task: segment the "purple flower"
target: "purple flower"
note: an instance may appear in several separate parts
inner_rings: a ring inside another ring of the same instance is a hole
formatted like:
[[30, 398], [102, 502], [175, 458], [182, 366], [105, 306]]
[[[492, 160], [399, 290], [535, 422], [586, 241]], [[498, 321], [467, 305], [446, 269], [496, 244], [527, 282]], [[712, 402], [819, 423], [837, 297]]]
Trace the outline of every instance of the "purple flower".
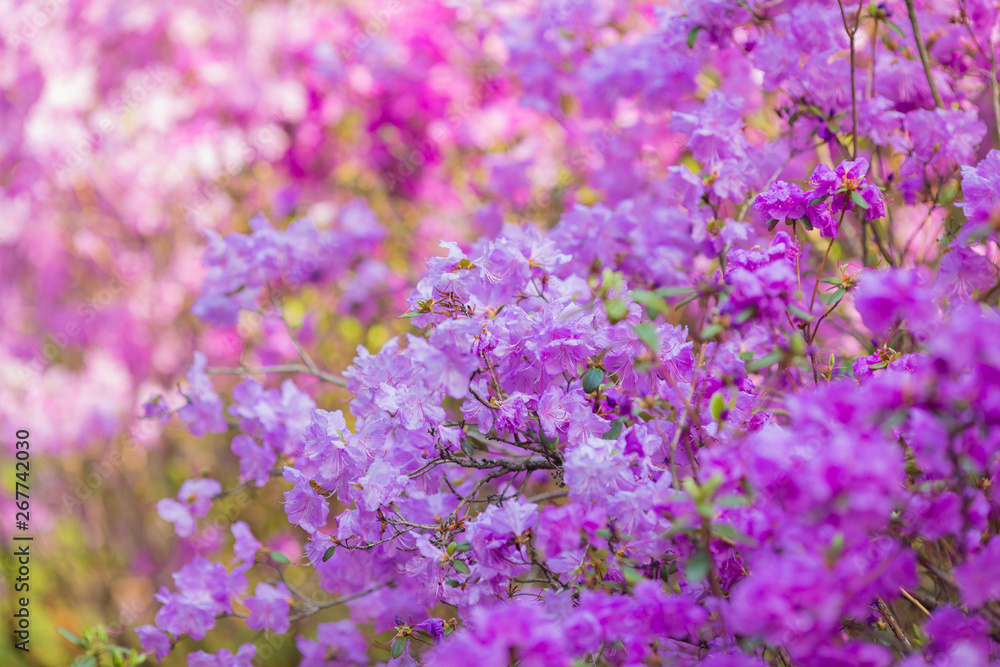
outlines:
[[957, 204], [971, 220], [978, 222], [986, 220], [1000, 208], [1000, 150], [995, 149], [990, 151], [980, 163], [974, 167], [966, 165], [962, 167], [962, 192], [965, 200]]
[[231, 612], [230, 591], [230, 575], [222, 564], [209, 561], [203, 557], [199, 556], [173, 574], [173, 578], [178, 591], [186, 600], [215, 614], [227, 613]]
[[367, 647], [364, 637], [349, 619], [337, 622], [319, 624], [317, 628], [317, 639], [313, 640], [302, 637], [296, 637], [296, 644], [301, 656], [300, 667], [328, 667], [332, 665], [359, 665], [368, 664]]
[[842, 175], [835, 171], [828, 165], [822, 163], [816, 166], [810, 178], [810, 183], [813, 187], [811, 194], [813, 198], [823, 197], [828, 195], [839, 188], [842, 182]]
[[229, 649], [221, 649], [213, 655], [202, 651], [191, 653], [188, 657], [188, 667], [252, 667], [256, 652], [256, 647], [252, 644], [245, 644], [240, 647], [235, 655]]
[[297, 455], [303, 445], [304, 432], [310, 422], [311, 413], [315, 406], [313, 400], [290, 380], [284, 380], [280, 390], [266, 389], [257, 381], [247, 378], [232, 391], [234, 404], [229, 406], [229, 413], [240, 418], [240, 428], [246, 433], [261, 440], [263, 444], [288, 455]]
[[240, 474], [239, 478], [241, 482], [253, 480], [256, 486], [260, 487], [266, 484], [277, 461], [277, 454], [272, 447], [258, 444], [249, 436], [241, 434], [235, 437], [231, 444], [231, 452], [240, 459]]
[[833, 216], [830, 201], [827, 199], [810, 206], [807, 206], [806, 213], [811, 225], [816, 228], [820, 229], [822, 238], [835, 238], [838, 232], [837, 219]]
[[926, 335], [937, 314], [932, 292], [924, 283], [919, 273], [914, 270], [891, 269], [884, 271], [869, 270], [863, 273], [855, 296], [855, 305], [864, 322], [872, 332], [881, 335], [887, 334], [897, 319], [904, 319], [912, 331], [922, 337]]
[[866, 220], [874, 220], [883, 218], [886, 214], [885, 201], [881, 190], [871, 182], [867, 182], [865, 186], [860, 191], [861, 196], [868, 206], [865, 216]]
[[241, 561], [252, 563], [255, 559], [257, 553], [261, 548], [261, 543], [255, 539], [248, 525], [242, 521], [238, 521], [232, 525], [231, 531], [235, 539], [233, 550], [236, 557]]
[[511, 535], [518, 536], [534, 526], [538, 519], [538, 506], [533, 503], [526, 503], [519, 500], [505, 502], [503, 507], [491, 506], [479, 517], [479, 525], [497, 535]]
[[289, 599], [290, 593], [282, 582], [274, 586], [260, 582], [255, 589], [255, 595], [244, 599], [243, 603], [249, 611], [246, 621], [247, 627], [253, 630], [267, 630], [282, 634], [288, 631], [290, 625], [289, 614], [290, 608]]
[[222, 491], [221, 483], [212, 479], [185, 480], [178, 493], [178, 500], [168, 499], [161, 499], [157, 504], [157, 512], [161, 518], [175, 524], [175, 532], [180, 537], [189, 537], [194, 531], [196, 524], [196, 518], [204, 517], [211, 509], [212, 499]]
[[211, 608], [207, 608], [191, 601], [179, 593], [170, 593], [164, 588], [157, 594], [156, 599], [163, 605], [157, 613], [155, 619], [156, 626], [176, 637], [185, 634], [197, 641], [203, 639], [208, 631], [214, 627], [216, 619], [216, 612]]
[[742, 157], [745, 153], [747, 142], [741, 131], [743, 127], [741, 113], [745, 104], [744, 99], [738, 95], [728, 95], [720, 90], [712, 90], [707, 95], [704, 106], [692, 113], [674, 112], [669, 129], [689, 136], [687, 145], [695, 159], [705, 165], [713, 164], [719, 160], [732, 157]]
[[140, 639], [140, 643], [144, 651], [153, 652], [157, 659], [162, 659], [170, 653], [172, 646], [170, 638], [167, 634], [160, 630], [155, 625], [144, 625], [134, 628]]
[[993, 537], [987, 545], [978, 553], [969, 558], [968, 561], [955, 567], [954, 572], [954, 578], [960, 589], [964, 600], [970, 607], [975, 608], [983, 607], [989, 600], [1000, 598], [1000, 537]]
[[179, 415], [187, 424], [189, 429], [193, 435], [199, 436], [209, 432], [216, 433], [224, 432], [227, 428], [227, 424], [223, 410], [223, 402], [215, 392], [210, 379], [206, 372], [207, 360], [204, 354], [195, 351], [194, 360], [188, 374], [188, 378], [190, 385], [188, 392], [189, 403], [179, 410]]
[[754, 210], [766, 218], [780, 221], [800, 219], [806, 215], [806, 207], [809, 201], [808, 195], [797, 184], [790, 184], [784, 181], [775, 181], [770, 184], [768, 188], [757, 197], [753, 205]]
[[286, 466], [283, 474], [286, 481], [292, 482], [295, 486], [289, 491], [284, 493], [285, 501], [285, 509], [288, 519], [293, 525], [298, 525], [311, 534], [326, 524], [329, 511], [329, 505], [310, 485], [308, 479], [299, 471]]
[[166, 423], [171, 413], [170, 409], [163, 397], [158, 394], [143, 404], [143, 417], [155, 419], [161, 423]]

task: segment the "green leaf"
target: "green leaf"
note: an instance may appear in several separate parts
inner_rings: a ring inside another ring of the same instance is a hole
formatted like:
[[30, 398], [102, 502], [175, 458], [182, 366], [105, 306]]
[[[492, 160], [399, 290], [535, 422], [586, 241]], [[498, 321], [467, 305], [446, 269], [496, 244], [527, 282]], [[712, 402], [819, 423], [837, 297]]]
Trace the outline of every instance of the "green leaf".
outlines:
[[604, 377], [604, 370], [597, 368], [592, 368], [584, 374], [581, 379], [583, 388], [586, 394], [590, 394], [598, 389]]
[[881, 362], [869, 366], [870, 371], [871, 370], [877, 370], [886, 368], [889, 364], [889, 362]]
[[558, 437], [550, 437], [546, 435], [543, 431], [540, 431], [540, 440], [543, 445], [547, 450], [551, 451], [555, 451], [558, 445]]
[[95, 667], [97, 664], [97, 659], [93, 656], [80, 656], [72, 663], [72, 667]]
[[859, 207], [866, 210], [870, 208], [869, 204], [865, 201], [859, 192], [855, 190], [856, 191], [852, 191], [850, 196], [853, 202]]
[[789, 310], [800, 319], [801, 319], [807, 322], [811, 321], [815, 318], [805, 311], [801, 309], [794, 305], [789, 305]]
[[715, 500], [715, 504], [720, 507], [726, 508], [731, 507], [740, 507], [749, 506], [750, 500], [746, 496], [736, 495], [727, 495], [719, 497]]
[[713, 338], [724, 330], [724, 327], [720, 324], [713, 324], [704, 328], [700, 333], [700, 339], [707, 340]]
[[676, 287], [665, 287], [655, 290], [655, 294], [656, 294], [662, 297], [688, 295], [695, 291], [690, 287], [674, 286]]
[[628, 315], [628, 307], [626, 303], [619, 299], [612, 299], [605, 302], [605, 308], [609, 322], [615, 324], [626, 318]]
[[284, 564], [286, 565], [291, 563], [291, 560], [283, 553], [276, 550], [272, 550], [269, 554], [271, 558], [275, 563], [280, 564]]
[[705, 552], [700, 550], [688, 560], [685, 570], [685, 576], [689, 582], [696, 583], [704, 580], [708, 575], [710, 568], [710, 556]]
[[643, 579], [641, 574], [631, 566], [626, 566], [622, 568], [622, 574], [627, 583], [631, 585], [634, 585]]
[[689, 49], [693, 48], [696, 41], [697, 37], [701, 30], [703, 30], [704, 26], [696, 26], [690, 30], [687, 36], [687, 45]]
[[669, 306], [661, 295], [654, 292], [643, 290], [637, 290], [632, 292], [632, 296], [633, 300], [645, 306], [650, 312], [665, 313], [669, 311]]
[[458, 553], [464, 553], [472, 550], [472, 546], [471, 542], [467, 541], [461, 541], [456, 543], [455, 551]]
[[831, 293], [827, 293], [820, 296], [821, 300], [829, 305], [833, 305], [839, 302], [847, 293], [844, 288], [840, 288]]
[[676, 304], [675, 303], [675, 308], [679, 308], [694, 300], [698, 298], [698, 294], [693, 294], [687, 297]]
[[326, 562], [330, 560], [333, 556], [337, 547], [335, 545], [329, 547], [324, 554], [322, 558], [322, 562]]
[[824, 196], [817, 197], [810, 201], [808, 205], [808, 207], [812, 207], [819, 204], [820, 203], [826, 199], [827, 195], [822, 195]]
[[458, 581], [453, 579], [449, 579], [447, 580], [446, 580], [445, 584], [451, 587], [456, 588], [460, 586], [462, 584]]
[[609, 539], [612, 537], [612, 533], [610, 529], [606, 528], [596, 530], [595, 533], [596, 535], [605, 539]]
[[462, 450], [469, 458], [473, 458], [473, 449], [472, 444], [469, 439], [463, 438], [460, 443], [460, 446]]
[[421, 314], [420, 312], [416, 311], [409, 311], [396, 318], [399, 319], [408, 319], [412, 318]]
[[724, 538], [734, 542], [749, 544], [755, 544], [756, 540], [752, 537], [735, 529], [731, 526], [726, 524], [714, 524], [712, 528], [714, 533]]
[[736, 315], [735, 320], [736, 324], [741, 324], [745, 322], [755, 315], [757, 311], [756, 307], [750, 306], [742, 311]]
[[886, 20], [885, 23], [895, 32], [903, 39], [907, 39], [906, 33], [896, 24], [893, 22]]
[[72, 643], [81, 648], [86, 648], [86, 645], [82, 639], [72, 632], [65, 628], [57, 626], [57, 631], [65, 638]]
[[842, 283], [841, 279], [837, 278], [822, 278], [820, 282], [832, 285], [841, 285]]
[[754, 356], [754, 352], [749, 350], [742, 352], [738, 353], [736, 356], [745, 362], [748, 362], [752, 360]]
[[654, 326], [650, 323], [641, 323], [634, 328], [641, 341], [646, 344], [649, 349], [655, 353], [658, 351], [659, 345], [658, 335]]
[[722, 413], [726, 406], [724, 397], [721, 392], [715, 392], [710, 399], [710, 408], [712, 416], [717, 422], [721, 421]]
[[468, 565], [463, 561], [459, 560], [455, 560], [451, 562], [454, 569], [459, 572], [465, 574], [470, 574], [470, 569]]
[[399, 658], [405, 650], [408, 642], [405, 637], [396, 637], [391, 644], [391, 654], [393, 659]]
[[622, 417], [612, 421], [608, 433], [607, 431], [602, 437], [603, 439], [614, 440], [618, 438], [622, 431], [624, 419]]
[[781, 351], [774, 351], [759, 359], [752, 362], [747, 365], [747, 370], [753, 372], [770, 366], [779, 361], [782, 357]]

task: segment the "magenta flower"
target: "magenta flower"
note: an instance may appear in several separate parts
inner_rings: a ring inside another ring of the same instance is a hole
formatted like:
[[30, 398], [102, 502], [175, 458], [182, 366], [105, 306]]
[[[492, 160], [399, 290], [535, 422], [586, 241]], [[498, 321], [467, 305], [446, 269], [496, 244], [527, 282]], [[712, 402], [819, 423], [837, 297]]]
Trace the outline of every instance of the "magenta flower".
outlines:
[[962, 191], [964, 200], [958, 204], [969, 218], [976, 221], [982, 221], [986, 219], [1000, 208], [1000, 150], [991, 150], [983, 160], [975, 167], [967, 165], [962, 167]]
[[329, 511], [329, 505], [310, 485], [308, 479], [299, 471], [286, 466], [283, 475], [285, 480], [295, 484], [292, 490], [285, 492], [285, 511], [290, 523], [300, 526], [309, 533], [315, 532], [326, 524]]
[[259, 583], [255, 590], [255, 595], [244, 599], [243, 603], [249, 611], [246, 621], [247, 627], [253, 630], [269, 630], [283, 635], [290, 628], [289, 614], [290, 608], [289, 601], [290, 593], [284, 584], [280, 583], [275, 586]]
[[768, 189], [758, 195], [752, 207], [765, 218], [781, 221], [798, 219], [804, 217], [806, 213], [806, 207], [809, 202], [809, 196], [797, 185], [788, 183], [784, 181], [776, 181], [769, 184]]
[[144, 651], [152, 652], [157, 659], [162, 659], [171, 653], [172, 644], [169, 636], [153, 625], [145, 625], [134, 628], [140, 639], [140, 643]]
[[318, 624], [315, 641], [304, 637], [296, 637], [296, 645], [302, 657], [299, 667], [327, 667], [332, 659], [337, 665], [361, 665], [367, 662], [367, 647], [364, 637], [350, 620]]
[[175, 524], [175, 531], [179, 537], [188, 537], [194, 532], [196, 525], [196, 518], [205, 517], [211, 508], [212, 498], [222, 492], [222, 486], [217, 480], [207, 479], [198, 479], [185, 481], [178, 492], [178, 500], [168, 499], [161, 499], [157, 504], [157, 512], [161, 518]]
[[186, 422], [191, 433], [195, 435], [224, 432], [227, 426], [224, 414], [222, 401], [214, 391], [211, 381], [206, 373], [207, 359], [201, 352], [196, 352], [194, 356], [194, 362], [189, 371], [188, 378], [190, 385], [188, 392], [188, 403], [179, 410], [180, 417]]
[[261, 543], [255, 539], [248, 525], [242, 521], [238, 521], [232, 525], [231, 531], [235, 539], [233, 550], [235, 556], [241, 561], [248, 563], [253, 563], [257, 553], [261, 548]]
[[251, 644], [245, 644], [240, 647], [235, 655], [229, 649], [221, 649], [213, 655], [202, 651], [193, 652], [188, 657], [188, 667], [252, 667], [256, 656], [256, 647]]

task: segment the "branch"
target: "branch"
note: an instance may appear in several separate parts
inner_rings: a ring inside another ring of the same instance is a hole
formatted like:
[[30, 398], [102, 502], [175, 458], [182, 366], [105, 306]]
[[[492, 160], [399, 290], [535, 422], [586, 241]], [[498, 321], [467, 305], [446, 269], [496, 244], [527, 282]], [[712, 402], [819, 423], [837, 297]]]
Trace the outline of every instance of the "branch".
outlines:
[[293, 622], [314, 614], [323, 609], [346, 603], [359, 598], [363, 597], [392, 583], [392, 580], [369, 588], [361, 592], [345, 596], [323, 603], [315, 605], [291, 617], [289, 620]]
[[274, 373], [299, 373], [311, 375], [323, 381], [346, 388], [346, 380], [339, 376], [334, 375], [317, 368], [310, 368], [302, 364], [289, 363], [258, 368], [248, 368], [244, 367], [236, 368], [218, 367], [206, 369], [207, 375], [260, 375]]
[[937, 108], [945, 109], [945, 106], [939, 93], [933, 78], [930, 62], [925, 43], [919, 28], [914, 0], [905, 0], [912, 29], [915, 39], [919, 56]]
[[889, 626], [896, 637], [908, 650], [912, 650], [912, 646], [888, 605], [881, 598], [877, 598], [876, 604], [881, 614]]

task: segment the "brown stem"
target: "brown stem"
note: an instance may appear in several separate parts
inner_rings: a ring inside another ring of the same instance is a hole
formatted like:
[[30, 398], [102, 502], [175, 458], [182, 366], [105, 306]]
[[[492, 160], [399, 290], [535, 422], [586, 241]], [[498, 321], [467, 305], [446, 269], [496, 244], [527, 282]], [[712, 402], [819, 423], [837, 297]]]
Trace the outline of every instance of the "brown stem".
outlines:
[[[833, 245], [835, 239], [831, 238], [821, 263], [817, 276], [810, 304], [810, 314], [814, 305], [818, 290], [818, 286], [822, 277], [822, 273]], [[844, 211], [841, 212], [841, 222], [843, 218]], [[838, 221], [838, 230], [841, 224]]]
[[944, 104], [933, 78], [930, 62], [925, 43], [919, 28], [914, 0], [905, 0], [911, 25], [915, 39], [919, 56], [934, 100], [937, 107], [943, 109], [945, 108]]
[[991, 64], [990, 78], [992, 103], [994, 115], [997, 137], [997, 146], [1000, 147], [1000, 88], [998, 90], [996, 52], [991, 49], [990, 66]]
[[346, 388], [346, 380], [341, 377], [330, 374], [317, 368], [309, 368], [302, 364], [293, 363], [255, 368], [236, 368], [214, 367], [206, 369], [206, 374], [211, 375], [257, 375], [273, 373], [299, 373], [311, 375], [329, 383]]
[[892, 630], [897, 639], [908, 649], [911, 650], [912, 646], [909, 641], [892, 612], [891, 608], [881, 598], [877, 598], [876, 604], [879, 610], [886, 622]]
[[862, 266], [867, 268], [867, 229], [868, 227], [867, 222], [862, 216], [861, 223], [861, 229], [862, 233], [861, 242], [861, 252]]

